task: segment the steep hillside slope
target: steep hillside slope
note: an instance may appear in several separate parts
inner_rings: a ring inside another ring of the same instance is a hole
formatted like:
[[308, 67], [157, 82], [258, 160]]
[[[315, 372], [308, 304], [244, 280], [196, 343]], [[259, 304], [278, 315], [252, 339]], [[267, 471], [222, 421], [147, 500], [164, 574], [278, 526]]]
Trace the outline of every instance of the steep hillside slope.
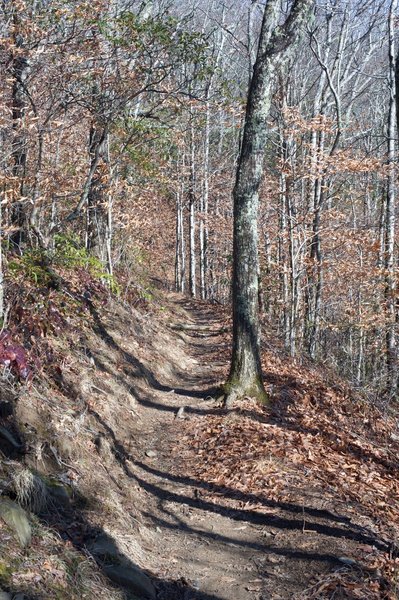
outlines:
[[108, 297], [101, 288], [77, 292], [69, 287], [76, 309], [67, 316], [69, 324], [57, 332], [49, 329], [32, 346], [45, 344], [49, 360], [36, 367], [36, 376], [26, 385], [17, 384], [9, 369], [4, 369], [0, 418], [0, 585], [6, 599], [21, 593], [32, 600], [93, 598], [136, 598], [226, 600], [297, 598], [396, 598], [398, 513], [396, 476], [398, 443], [395, 420], [354, 398], [349, 389], [308, 365], [293, 362], [278, 351], [275, 340], [265, 342], [264, 369], [272, 407], [260, 408], [249, 399], [227, 413], [219, 406], [217, 388], [227, 373], [230, 343], [228, 318], [221, 308], [158, 291], [152, 303], [139, 310]]

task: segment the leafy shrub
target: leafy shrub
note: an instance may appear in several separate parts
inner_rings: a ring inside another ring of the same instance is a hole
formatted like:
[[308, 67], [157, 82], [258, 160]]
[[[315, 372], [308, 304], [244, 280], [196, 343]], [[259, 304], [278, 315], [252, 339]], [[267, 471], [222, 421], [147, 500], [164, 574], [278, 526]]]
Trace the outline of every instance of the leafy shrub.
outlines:
[[53, 264], [66, 268], [83, 268], [89, 271], [93, 278], [101, 280], [108, 285], [112, 293], [119, 294], [119, 287], [113, 276], [106, 272], [102, 263], [98, 258], [89, 254], [86, 249], [70, 236], [60, 235], [55, 236], [55, 251], [53, 259]]
[[70, 270], [81, 268], [87, 270], [94, 279], [100, 280], [109, 287], [112, 293], [119, 294], [120, 290], [118, 285], [113, 276], [107, 273], [99, 259], [89, 254], [86, 249], [79, 244], [74, 238], [64, 235], [57, 235], [55, 238], [55, 250], [51, 253], [41, 249], [31, 249], [26, 251], [22, 256], [9, 261], [8, 265], [8, 269], [11, 274], [17, 275], [21, 275], [35, 284], [40, 286], [57, 288], [61, 280], [52, 269], [53, 266]]
[[8, 262], [8, 268], [9, 272], [16, 275], [20, 274], [32, 281], [37, 285], [48, 286], [53, 279], [53, 275], [49, 270], [46, 264], [46, 257], [44, 251], [39, 249], [33, 249], [28, 251], [21, 256]]

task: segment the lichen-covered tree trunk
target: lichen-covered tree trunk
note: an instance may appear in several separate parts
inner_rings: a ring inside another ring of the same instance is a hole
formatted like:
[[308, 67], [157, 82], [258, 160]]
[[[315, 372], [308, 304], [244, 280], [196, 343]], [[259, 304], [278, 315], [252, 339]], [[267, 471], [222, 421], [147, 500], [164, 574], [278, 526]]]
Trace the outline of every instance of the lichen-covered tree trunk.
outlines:
[[263, 402], [267, 401], [267, 395], [263, 386], [260, 356], [260, 337], [258, 279], [259, 270], [257, 217], [258, 213], [259, 190], [264, 168], [264, 153], [267, 140], [267, 120], [270, 108], [275, 75], [294, 54], [294, 45], [313, 4], [313, 0], [295, 0], [283, 26], [278, 26], [280, 0], [269, 0], [265, 7], [256, 62], [249, 90], [244, 130], [233, 195], [234, 201], [233, 284], [233, 348], [230, 372], [225, 388], [225, 402], [228, 406], [237, 398], [248, 396], [254, 397]]
[[195, 137], [193, 114], [190, 112], [190, 169], [188, 194], [189, 214], [189, 256], [190, 260], [189, 269], [189, 287], [191, 297], [196, 297], [196, 284], [197, 280], [196, 257], [196, 166], [195, 162], [196, 158]]

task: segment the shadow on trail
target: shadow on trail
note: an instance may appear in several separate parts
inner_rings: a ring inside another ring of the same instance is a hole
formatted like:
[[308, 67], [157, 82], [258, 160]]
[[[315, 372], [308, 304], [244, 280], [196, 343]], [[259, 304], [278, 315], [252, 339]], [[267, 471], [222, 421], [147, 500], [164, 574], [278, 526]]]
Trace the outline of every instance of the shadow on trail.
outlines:
[[[162, 384], [156, 377], [153, 372], [149, 369], [138, 359], [130, 353], [120, 347], [106, 328], [101, 320], [97, 311], [91, 301], [86, 301], [94, 321], [94, 329], [108, 346], [120, 354], [127, 366], [121, 370], [128, 379], [140, 379], [144, 378], [153, 389], [164, 393], [172, 393], [186, 397], [201, 398], [213, 397], [214, 394], [218, 392], [218, 387], [210, 385], [207, 389], [198, 390], [198, 389], [174, 387]], [[140, 404], [166, 412], [176, 412], [176, 406], [162, 404], [136, 395], [136, 391], [132, 386], [124, 377], [118, 376], [112, 373], [128, 390], [133, 392]], [[176, 377], [180, 380], [187, 381], [188, 386], [195, 386], [201, 382], [204, 383], [203, 377], [197, 376], [187, 376], [187, 373], [176, 372]], [[197, 414], [205, 414], [209, 411], [187, 406], [187, 412], [191, 412]], [[95, 357], [93, 358], [100, 369], [107, 371], [107, 368]], [[210, 379], [207, 384], [211, 384]]]
[[[71, 571], [71, 575], [81, 582], [82, 588], [91, 584], [90, 573], [86, 580], [82, 579], [80, 568], [81, 564], [86, 563], [89, 556], [94, 560], [111, 588], [119, 591], [124, 600], [150, 599], [155, 597], [160, 600], [222, 600], [219, 596], [207, 593], [193, 587], [185, 579], [171, 580], [161, 578], [141, 568], [127, 555], [120, 550], [116, 541], [100, 527], [92, 525], [85, 516], [85, 510], [90, 508], [90, 501], [80, 493], [76, 493], [75, 497], [66, 501], [55, 501], [49, 504], [45, 512], [36, 516], [45, 528], [56, 533], [57, 537], [72, 545], [80, 557], [81, 561], [69, 554], [68, 567]], [[0, 590], [10, 594], [10, 599], [19, 594], [26, 600], [42, 600], [40, 596], [30, 593], [28, 586], [22, 583], [18, 590], [11, 587], [9, 581], [0, 576]], [[114, 453], [120, 464], [124, 464], [124, 451], [122, 446], [117, 443], [114, 432], [102, 422], [115, 445]], [[126, 512], [126, 519], [136, 519], [135, 515]], [[130, 477], [134, 477], [126, 465], [125, 471]], [[70, 591], [76, 598], [77, 588]], [[92, 574], [98, 579], [95, 570]]]
[[[147, 397], [143, 397], [132, 384], [132, 380], [144, 378], [150, 387], [165, 394], [175, 394], [183, 397], [206, 400], [216, 400], [221, 394], [220, 386], [212, 385], [212, 378], [205, 379], [200, 375], [188, 375], [184, 372], [175, 371], [174, 376], [180, 381], [187, 383], [187, 387], [174, 387], [162, 384], [156, 377], [153, 372], [149, 369], [138, 359], [119, 345], [108, 331], [101, 320], [97, 311], [91, 301], [86, 301], [94, 321], [94, 328], [106, 344], [122, 357], [126, 364], [122, 369], [123, 375], [119, 375], [114, 371], [110, 371], [100, 360], [97, 356], [93, 357], [98, 368], [103, 371], [110, 373], [128, 392], [133, 394], [139, 405], [169, 413], [176, 413], [178, 406], [171, 404], [161, 403]], [[227, 410], [220, 408], [199, 407], [186, 405], [185, 410], [186, 414], [207, 415], [227, 414]], [[245, 410], [236, 410], [240, 414], [262, 422], [268, 420], [267, 414], [263, 419], [262, 415]], [[204, 389], [197, 389], [200, 384], [209, 385]]]
[[342, 564], [338, 557], [332, 554], [324, 554], [313, 552], [305, 552], [292, 550], [288, 548], [281, 548], [258, 543], [250, 541], [239, 540], [216, 533], [193, 528], [189, 526], [181, 520], [175, 524], [160, 518], [144, 513], [146, 517], [152, 520], [155, 526], [163, 527], [171, 530], [180, 531], [184, 531], [191, 535], [198, 535], [198, 537], [205, 538], [219, 543], [223, 543], [231, 546], [242, 547], [267, 554], [272, 554], [293, 559], [310, 560], [314, 560], [336, 564]]
[[[89, 302], [89, 308], [94, 320], [97, 331], [109, 347], [118, 352], [123, 358], [127, 366], [123, 368], [124, 377], [111, 373], [135, 398], [140, 405], [169, 413], [176, 413], [177, 409], [176, 405], [157, 402], [150, 398], [142, 396], [129, 382], [135, 378], [139, 379], [144, 377], [147, 382], [154, 390], [169, 394], [175, 394], [182, 397], [205, 400], [210, 399], [216, 400], [220, 393], [220, 388], [212, 384], [212, 379], [206, 380], [202, 377], [176, 371], [175, 376], [178, 380], [187, 383], [187, 387], [172, 387], [161, 383], [156, 377], [153, 372], [134, 356], [119, 346], [104, 326], [93, 304]], [[301, 414], [292, 413], [288, 416], [288, 407], [295, 404], [295, 400], [292, 396], [293, 389], [299, 393], [305, 393], [306, 389], [305, 385], [292, 376], [284, 375], [280, 376], [273, 373], [265, 372], [264, 377], [265, 382], [276, 387], [279, 395], [275, 405], [261, 412], [238, 408], [230, 411], [260, 422], [277, 424], [281, 428], [323, 437], [330, 444], [336, 443], [335, 434], [330, 432], [305, 426], [301, 422]], [[397, 470], [398, 462], [393, 459], [389, 460], [371, 453], [365, 449], [349, 443], [346, 447], [346, 451], [357, 457], [366, 457], [379, 464], [390, 473]], [[222, 415], [228, 412], [222, 408], [194, 406], [186, 405], [185, 410], [186, 414], [203, 415]], [[96, 363], [100, 369], [107, 371], [107, 368], [96, 358]], [[322, 402], [323, 389], [320, 388], [317, 402]], [[198, 389], [201, 383], [209, 386], [204, 389]]]
[[[396, 475], [399, 466], [399, 462], [393, 454], [388, 458], [380, 455], [379, 450], [381, 443], [379, 434], [368, 429], [366, 435], [369, 440], [377, 444], [377, 452], [373, 452], [371, 447], [357, 444], [356, 428], [352, 431], [351, 423], [364, 420], [362, 415], [356, 415], [356, 406], [351, 407], [348, 402], [348, 421], [346, 425], [340, 422], [339, 427], [335, 426], [335, 415], [331, 412], [331, 408], [326, 397], [326, 388], [322, 385], [317, 385], [311, 390], [294, 376], [288, 375], [278, 375], [267, 371], [264, 375], [265, 382], [271, 384], [274, 388], [273, 395], [275, 399], [270, 407], [263, 410], [266, 422], [276, 425], [280, 428], [307, 434], [324, 439], [331, 448], [340, 451], [344, 449], [345, 453], [351, 454], [358, 459], [365, 459], [381, 466], [390, 474]], [[313, 427], [303, 422], [304, 415], [301, 411], [301, 406], [296, 404], [296, 394], [302, 395], [311, 393], [312, 400], [309, 410], [314, 412], [316, 426]], [[317, 418], [317, 411], [331, 414], [331, 423], [320, 422]], [[346, 436], [344, 445], [342, 440]], [[351, 416], [350, 409], [354, 411]]]
[[[266, 507], [279, 509], [303, 515], [304, 507], [293, 503], [279, 502], [272, 500], [260, 495], [240, 492], [241, 491], [208, 483], [204, 481], [193, 479], [189, 477], [184, 477], [168, 473], [154, 468], [144, 463], [136, 461], [135, 464], [143, 470], [160, 478], [173, 482], [216, 493], [228, 499], [238, 500], [246, 503], [250, 502], [262, 505]], [[345, 516], [338, 515], [326, 510], [307, 507], [306, 514], [317, 518], [326, 519], [340, 523], [350, 524], [350, 518]], [[244, 515], [247, 511], [242, 511]]]
[[[162, 488], [135, 475], [135, 479], [141, 487], [161, 500], [166, 500], [198, 509], [218, 514], [233, 520], [251, 523], [263, 527], [268, 526], [279, 529], [286, 530], [296, 530], [303, 531], [306, 524], [306, 531], [311, 531], [331, 537], [336, 538], [349, 539], [363, 544], [372, 545], [387, 553], [390, 549], [388, 544], [368, 535], [354, 527], [346, 529], [313, 521], [308, 518], [304, 519], [289, 518], [252, 511], [245, 511], [217, 504], [206, 500], [194, 498], [185, 495], [181, 495], [171, 491], [166, 491]], [[258, 549], [266, 550], [268, 546], [260, 545]], [[276, 502], [276, 508], [283, 508]], [[241, 544], [241, 542], [230, 540], [234, 543]], [[307, 513], [307, 507], [301, 509]], [[243, 545], [247, 545], [246, 541]], [[283, 552], [280, 548], [279, 552]]]
[[[348, 518], [327, 511], [290, 503], [281, 503], [253, 494], [245, 494], [237, 490], [210, 485], [204, 482], [169, 474], [135, 460], [126, 450], [106, 421], [94, 409], [88, 408], [90, 414], [95, 418], [110, 441], [113, 454], [125, 474], [156, 500], [163, 515], [144, 514], [154, 525], [177, 532], [182, 531], [210, 542], [230, 545], [239, 549], [283, 556], [289, 559], [324, 562], [336, 566], [340, 563], [338, 554], [302, 550], [274, 546], [272, 542], [241, 539], [211, 531], [201, 530], [181, 520], [173, 510], [168, 512], [165, 501], [173, 503], [177, 506], [192, 508], [211, 514], [216, 514], [234, 521], [280, 530], [301, 532], [305, 530], [337, 540], [351, 540], [361, 544], [374, 546], [384, 552], [390, 552], [389, 544], [375, 536], [372, 532], [352, 524]], [[120, 373], [111, 372], [136, 399], [139, 404], [164, 412], [176, 413], [177, 405], [163, 403], [147, 398], [133, 386], [134, 379], [145, 380], [155, 391], [195, 398], [204, 398], [215, 395], [217, 388], [210, 386], [206, 389], [189, 389], [204, 383], [203, 378], [176, 372], [176, 378], [183, 382], [183, 386], [176, 388], [162, 384], [151, 370], [133, 355], [122, 348], [107, 330], [92, 303], [88, 302], [96, 331], [108, 346], [117, 352], [123, 361]], [[167, 582], [153, 578], [158, 590], [158, 598], [167, 600], [189, 598], [193, 600], [219, 600], [216, 596], [210, 595], [186, 586], [183, 581]], [[275, 510], [276, 514], [239, 509], [223, 505], [223, 500], [235, 499], [247, 503], [256, 503]], [[211, 414], [224, 414], [223, 410], [186, 406], [186, 412], [200, 415]], [[204, 489], [222, 496], [221, 501], [190, 495], [193, 487], [195, 492]], [[168, 481], [188, 486], [190, 490], [176, 492], [162, 487]], [[109, 372], [112, 367], [103, 365], [96, 356], [96, 364], [99, 368]], [[265, 420], [277, 419], [277, 415], [271, 415], [265, 411]], [[286, 386], [296, 385], [294, 381], [285, 381]], [[155, 483], [149, 479], [149, 475], [159, 478]], [[246, 417], [260, 418], [247, 411]], [[246, 411], [236, 411], [244, 415]]]
[[[116, 542], [111, 536], [102, 529], [91, 525], [80, 510], [72, 506], [68, 509], [58, 510], [53, 514], [44, 515], [43, 520], [46, 526], [52, 528], [63, 539], [70, 542], [78, 552], [82, 553], [82, 558], [87, 559], [87, 552], [93, 557], [96, 563], [113, 588], [120, 590], [125, 600], [132, 600], [139, 597], [143, 599], [155, 597], [160, 600], [184, 600], [188, 597], [193, 600], [221, 600], [218, 596], [208, 594], [194, 588], [186, 581], [162, 579], [142, 569], [125, 554], [120, 551]], [[154, 587], [154, 596], [150, 593], [146, 593], [145, 588], [149, 585]], [[135, 587], [132, 583], [132, 573], [140, 583]], [[93, 551], [95, 544], [97, 544], [97, 550]], [[32, 598], [31, 600], [40, 600]]]
[[[221, 488], [198, 480], [176, 476], [158, 470], [134, 459], [117, 439], [113, 431], [94, 410], [89, 409], [91, 413], [107, 431], [113, 443], [113, 454], [127, 476], [135, 480], [146, 491], [161, 502], [165, 500], [197, 509], [220, 515], [236, 521], [246, 522], [263, 527], [268, 526], [283, 530], [296, 530], [303, 531], [306, 523], [306, 530], [315, 532], [333, 538], [349, 539], [362, 544], [372, 545], [384, 552], [390, 552], [390, 544], [374, 536], [372, 532], [351, 524], [349, 519], [332, 513], [328, 511], [286, 503], [274, 501], [251, 494], [245, 494], [236, 490], [227, 488]], [[195, 488], [210, 490], [229, 499], [239, 499], [240, 501], [261, 503], [265, 506], [288, 513], [287, 517], [237, 509], [212, 502], [199, 497], [195, 498], [168, 490], [148, 481], [134, 472], [127, 462], [146, 472], [156, 476], [162, 480], [176, 482]], [[231, 539], [231, 543], [263, 550], [274, 551], [265, 545], [239, 541]], [[289, 514], [302, 514], [302, 518], [296, 518]], [[324, 519], [325, 523], [318, 522], [314, 519]], [[334, 523], [342, 523], [346, 528], [338, 526]], [[293, 554], [289, 549], [287, 556]], [[280, 555], [284, 551], [279, 549]], [[310, 554], [308, 558], [313, 559]]]

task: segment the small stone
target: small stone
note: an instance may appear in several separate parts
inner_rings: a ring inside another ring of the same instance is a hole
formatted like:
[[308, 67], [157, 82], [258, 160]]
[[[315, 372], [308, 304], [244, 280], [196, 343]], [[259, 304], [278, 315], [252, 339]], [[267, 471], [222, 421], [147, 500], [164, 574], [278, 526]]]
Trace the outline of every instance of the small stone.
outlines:
[[275, 564], [276, 564], [282, 561], [283, 559], [283, 557], [279, 555], [269, 554], [271, 555], [268, 555], [267, 559], [270, 563]]
[[185, 407], [183, 406], [181, 407], [180, 407], [176, 414], [176, 419], [184, 419], [185, 417]]
[[158, 457], [157, 456], [157, 452], [156, 452], [153, 450], [147, 450], [145, 453], [147, 457], [152, 458]]
[[0, 518], [14, 531], [18, 538], [21, 546], [25, 547], [30, 543], [31, 537], [31, 527], [26, 513], [19, 505], [7, 498], [2, 498], [0, 501]]
[[337, 559], [342, 563], [349, 566], [355, 566], [359, 563], [353, 559], [349, 557], [342, 556]]
[[12, 595], [10, 593], [0, 590], [0, 600], [12, 600]]
[[271, 531], [263, 530], [261, 534], [264, 538], [270, 538], [275, 536], [276, 535], [275, 533]]
[[135, 594], [148, 599], [153, 600], [156, 598], [156, 590], [151, 580], [142, 570], [135, 566], [131, 565], [127, 567], [120, 565], [104, 565], [103, 568], [104, 573], [114, 582], [128, 589]]

